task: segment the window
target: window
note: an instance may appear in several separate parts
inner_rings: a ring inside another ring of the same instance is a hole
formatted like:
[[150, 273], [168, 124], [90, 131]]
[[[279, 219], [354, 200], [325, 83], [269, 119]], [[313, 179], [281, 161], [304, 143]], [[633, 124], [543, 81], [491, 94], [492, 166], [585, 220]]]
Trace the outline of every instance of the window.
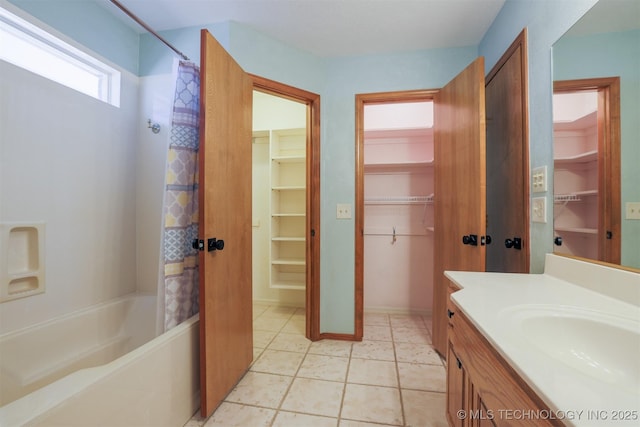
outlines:
[[0, 59], [6, 61], [56, 82], [118, 107], [120, 102], [120, 72], [14, 14], [0, 7]]

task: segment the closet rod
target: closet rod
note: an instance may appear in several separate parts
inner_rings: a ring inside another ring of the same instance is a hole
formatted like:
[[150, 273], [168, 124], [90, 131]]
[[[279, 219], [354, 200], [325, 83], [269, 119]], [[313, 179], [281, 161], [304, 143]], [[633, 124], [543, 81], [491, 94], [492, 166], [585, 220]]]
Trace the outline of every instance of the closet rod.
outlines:
[[187, 61], [191, 60], [187, 56], [177, 49], [139, 18], [129, 10], [117, 0], [110, 0], [111, 2], [126, 14], [137, 23], [158, 39], [177, 54], [185, 60]]

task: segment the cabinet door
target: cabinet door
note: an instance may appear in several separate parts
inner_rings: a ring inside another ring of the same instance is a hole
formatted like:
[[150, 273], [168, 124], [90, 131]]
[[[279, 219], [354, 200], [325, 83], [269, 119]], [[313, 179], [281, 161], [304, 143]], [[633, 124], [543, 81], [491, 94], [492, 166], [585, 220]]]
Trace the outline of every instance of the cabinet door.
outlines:
[[447, 359], [447, 385], [446, 398], [447, 418], [451, 427], [463, 427], [465, 418], [460, 416], [460, 411], [466, 410], [465, 397], [467, 391], [465, 386], [466, 376], [460, 361], [456, 356], [452, 346], [449, 344]]
[[[447, 342], [447, 319], [446, 315], [447, 281], [443, 274], [445, 270], [484, 271], [486, 248], [481, 241], [486, 229], [486, 197], [485, 154], [486, 149], [485, 118], [484, 58], [480, 57], [471, 64], [436, 94], [434, 105], [434, 127], [435, 131], [434, 150], [434, 227], [434, 290], [433, 313], [433, 346], [440, 354], [445, 355]], [[463, 244], [463, 236], [476, 235], [476, 245]]]

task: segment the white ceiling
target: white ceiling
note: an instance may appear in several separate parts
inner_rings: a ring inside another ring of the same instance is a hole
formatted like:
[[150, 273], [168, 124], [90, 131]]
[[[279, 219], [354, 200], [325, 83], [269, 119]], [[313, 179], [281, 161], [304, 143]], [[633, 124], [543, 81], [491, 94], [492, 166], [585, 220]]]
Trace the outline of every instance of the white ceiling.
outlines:
[[[275, 39], [321, 57], [347, 56], [478, 45], [485, 33], [506, 0], [119, 0], [122, 4], [156, 31], [203, 25], [228, 21], [241, 23]], [[138, 31], [145, 32], [140, 27], [107, 0], [98, 1]]]

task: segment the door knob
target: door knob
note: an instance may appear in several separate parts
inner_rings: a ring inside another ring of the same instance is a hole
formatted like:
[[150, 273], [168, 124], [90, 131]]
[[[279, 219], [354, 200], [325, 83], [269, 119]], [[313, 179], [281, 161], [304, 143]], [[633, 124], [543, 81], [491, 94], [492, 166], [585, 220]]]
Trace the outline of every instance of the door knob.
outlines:
[[221, 240], [217, 240], [216, 238], [212, 238], [208, 239], [207, 251], [209, 252], [217, 250], [223, 250], [224, 248], [224, 240], [220, 239]]
[[463, 244], [468, 245], [477, 246], [478, 242], [477, 235], [469, 234], [471, 235], [466, 235], [462, 237], [462, 240]]
[[554, 244], [558, 246], [561, 246], [562, 244], [562, 237], [560, 236], [558, 236], [554, 238]]
[[515, 237], [512, 239], [507, 238], [505, 241], [505, 247], [509, 249], [514, 248], [518, 250], [521, 250], [522, 246], [522, 242], [521, 238]]

